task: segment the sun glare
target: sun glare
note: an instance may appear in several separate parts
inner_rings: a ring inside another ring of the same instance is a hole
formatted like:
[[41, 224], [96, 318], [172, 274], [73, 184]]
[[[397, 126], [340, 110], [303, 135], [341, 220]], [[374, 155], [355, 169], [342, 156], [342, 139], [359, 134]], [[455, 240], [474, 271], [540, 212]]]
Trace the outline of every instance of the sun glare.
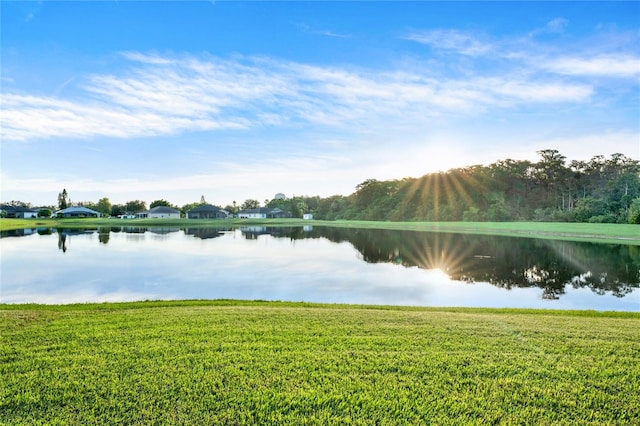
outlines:
[[429, 275], [435, 278], [439, 281], [446, 281], [450, 280], [450, 277], [446, 272], [439, 268], [435, 268], [428, 271]]

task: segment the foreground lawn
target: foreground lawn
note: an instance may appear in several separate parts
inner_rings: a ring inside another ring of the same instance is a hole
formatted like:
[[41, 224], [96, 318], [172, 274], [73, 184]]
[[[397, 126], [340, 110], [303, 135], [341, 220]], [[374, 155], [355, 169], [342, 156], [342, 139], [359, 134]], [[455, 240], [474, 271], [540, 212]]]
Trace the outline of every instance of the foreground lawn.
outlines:
[[402, 230], [514, 236], [576, 241], [587, 241], [605, 243], [640, 245], [640, 225], [626, 224], [557, 223], [541, 222], [395, 222], [373, 221], [333, 221], [290, 219], [267, 219], [257, 220], [237, 219], [215, 220], [163, 219], [136, 219], [132, 220], [110, 219], [0, 219], [0, 231], [40, 227], [82, 227], [115, 226], [154, 227], [152, 226], [189, 228], [200, 227], [234, 227], [251, 225], [274, 226], [306, 226], [304, 225], [369, 229]]
[[0, 305], [0, 424], [395, 424], [637, 424], [640, 417], [640, 313], [612, 313], [460, 309], [391, 308], [283, 303], [218, 301], [214, 302], [159, 302], [64, 306]]

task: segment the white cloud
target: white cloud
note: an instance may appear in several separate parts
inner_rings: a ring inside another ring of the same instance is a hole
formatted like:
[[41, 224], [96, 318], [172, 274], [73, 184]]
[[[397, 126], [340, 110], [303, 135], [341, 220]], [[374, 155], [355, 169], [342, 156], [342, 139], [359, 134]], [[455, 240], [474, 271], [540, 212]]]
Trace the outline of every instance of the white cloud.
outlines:
[[409, 34], [404, 37], [405, 39], [415, 41], [422, 44], [428, 45], [435, 49], [452, 50], [464, 55], [475, 56], [483, 55], [491, 51], [493, 48], [492, 44], [482, 41], [473, 34], [456, 30], [429, 30], [427, 31], [416, 31]]
[[587, 58], [581, 57], [562, 57], [553, 59], [546, 63], [543, 62], [542, 66], [551, 71], [561, 74], [579, 76], [598, 76], [607, 77], [636, 78], [640, 76], [640, 57], [623, 54], [617, 55], [601, 55]]
[[[562, 77], [534, 72], [518, 73], [510, 69], [493, 71], [493, 75], [479, 77], [480, 73], [436, 75], [428, 69], [378, 70], [320, 66], [261, 57], [239, 57], [226, 59], [207, 56], [174, 56], [124, 52], [128, 67], [108, 74], [89, 75], [79, 81], [80, 94], [76, 98], [12, 93], [3, 94], [0, 120], [2, 140], [30, 140], [60, 137], [87, 138], [101, 136], [124, 138], [179, 134], [184, 132], [246, 129], [259, 126], [276, 127], [319, 126], [369, 130], [377, 126], [405, 126], [417, 121], [468, 114], [478, 114], [493, 108], [513, 107], [542, 103], [582, 102], [595, 95], [594, 87]], [[543, 65], [557, 72], [608, 72], [624, 75], [634, 72], [638, 60], [628, 57], [608, 57], [588, 62], [558, 58]], [[449, 33], [449, 46], [479, 52], [490, 48], [458, 32], [431, 32], [421, 38], [436, 41]]]
[[569, 24], [568, 20], [564, 18], [557, 18], [550, 21], [542, 28], [538, 28], [530, 32], [529, 36], [536, 36], [542, 34], [560, 34], [564, 33]]

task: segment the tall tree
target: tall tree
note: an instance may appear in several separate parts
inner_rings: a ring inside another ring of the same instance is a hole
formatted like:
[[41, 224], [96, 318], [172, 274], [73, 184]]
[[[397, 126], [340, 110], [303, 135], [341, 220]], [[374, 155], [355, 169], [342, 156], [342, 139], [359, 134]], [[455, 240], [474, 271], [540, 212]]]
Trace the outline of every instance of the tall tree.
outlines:
[[62, 189], [64, 190], [62, 192], [58, 194], [58, 208], [61, 210], [66, 208], [69, 207], [69, 201], [68, 194], [66, 189]]

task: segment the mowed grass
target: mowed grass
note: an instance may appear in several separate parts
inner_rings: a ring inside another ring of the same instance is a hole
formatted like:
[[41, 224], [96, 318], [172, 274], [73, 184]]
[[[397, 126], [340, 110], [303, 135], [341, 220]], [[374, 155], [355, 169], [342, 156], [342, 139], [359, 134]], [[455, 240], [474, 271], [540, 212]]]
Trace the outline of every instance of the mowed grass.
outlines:
[[369, 229], [402, 230], [512, 236], [561, 240], [640, 245], [640, 225], [634, 224], [553, 223], [545, 222], [396, 222], [374, 221], [353, 221], [339, 220], [335, 221], [288, 219], [253, 219], [201, 220], [177, 219], [134, 219], [130, 220], [112, 219], [0, 219], [0, 231], [40, 227], [68, 227], [73, 228], [107, 226], [118, 227], [122, 226], [143, 227], [186, 227], [190, 228], [203, 227], [234, 227], [254, 225], [283, 227], [309, 225], [318, 226]]
[[0, 423], [4, 425], [73, 424], [380, 424], [568, 424], [637, 424], [640, 420], [640, 314], [636, 313], [374, 307], [267, 302], [189, 301], [60, 306], [0, 305]]

